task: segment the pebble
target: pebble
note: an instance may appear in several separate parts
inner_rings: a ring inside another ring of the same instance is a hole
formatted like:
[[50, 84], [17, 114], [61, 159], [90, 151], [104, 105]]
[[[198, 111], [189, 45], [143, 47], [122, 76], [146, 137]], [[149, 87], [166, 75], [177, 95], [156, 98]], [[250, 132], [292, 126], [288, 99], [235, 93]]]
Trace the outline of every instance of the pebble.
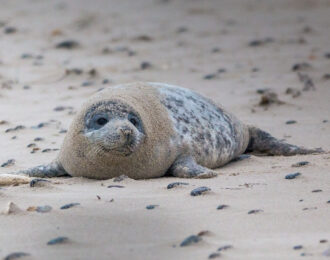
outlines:
[[304, 70], [308, 69], [312, 67], [309, 63], [303, 62], [301, 63], [297, 63], [292, 66], [292, 71], [297, 71]]
[[326, 243], [329, 242], [325, 239], [322, 239], [318, 242], [322, 243]]
[[172, 183], [171, 183], [167, 185], [167, 189], [171, 189], [181, 185], [190, 185], [188, 183], [180, 182], [174, 182]]
[[302, 174], [298, 172], [295, 173], [292, 173], [285, 176], [285, 179], [294, 179]]
[[203, 79], [208, 80], [216, 78], [217, 75], [215, 74], [208, 74], [204, 76]]
[[111, 185], [107, 186], [107, 188], [124, 188], [124, 186], [120, 185]]
[[217, 258], [220, 257], [220, 253], [211, 253], [208, 258], [211, 259]]
[[298, 72], [298, 76], [301, 83], [302, 81], [303, 85], [303, 91], [315, 90], [315, 86], [313, 81], [309, 76], [309, 75]]
[[33, 140], [37, 142], [39, 141], [43, 141], [44, 139], [45, 138], [37, 137]]
[[145, 207], [147, 208], [146, 209], [150, 210], [155, 208], [159, 206], [160, 205], [149, 205]]
[[7, 34], [11, 34], [17, 32], [17, 29], [14, 27], [8, 27], [4, 28], [4, 33]]
[[295, 250], [299, 250], [303, 248], [303, 246], [301, 245], [297, 245], [292, 248]]
[[16, 252], [12, 253], [8, 255], [3, 259], [5, 260], [14, 260], [22, 257], [29, 256], [30, 254], [22, 252]]
[[91, 81], [85, 81], [80, 85], [83, 87], [85, 87], [93, 85], [93, 82]]
[[199, 187], [192, 190], [190, 194], [192, 196], [197, 196], [201, 195], [206, 192], [209, 191], [211, 191], [211, 189], [207, 187], [203, 186], [201, 187]]
[[51, 245], [62, 244], [66, 243], [70, 240], [66, 237], [61, 236], [56, 238], [55, 238], [48, 241], [47, 244], [47, 245]]
[[308, 165], [310, 163], [307, 161], [300, 161], [302, 162], [297, 162], [297, 163], [290, 165], [293, 167], [300, 167]]
[[14, 165], [15, 163], [15, 159], [9, 159], [9, 160], [1, 165], [1, 167], [9, 167]]
[[329, 80], [330, 78], [330, 73], [327, 73], [323, 75], [322, 78], [322, 79], [327, 80]]
[[31, 188], [32, 187], [40, 187], [45, 186], [45, 183], [49, 183], [51, 182], [45, 179], [37, 178], [36, 179], [32, 179], [29, 184]]
[[148, 69], [152, 67], [152, 64], [150, 62], [144, 61], [146, 62], [142, 62], [140, 65], [140, 68], [143, 70]]
[[55, 47], [59, 49], [73, 49], [79, 47], [79, 43], [77, 41], [71, 40], [65, 40], [67, 41], [63, 41], [57, 44], [56, 45]]
[[61, 210], [67, 209], [80, 205], [80, 203], [68, 203], [70, 204], [66, 204], [60, 207]]
[[284, 123], [288, 124], [295, 124], [298, 122], [295, 120], [289, 120]]
[[256, 210], [251, 210], [247, 213], [250, 214], [255, 214], [261, 212], [263, 212], [263, 210], [259, 209], [254, 209]]
[[326, 58], [330, 59], [330, 51], [329, 53], [325, 53], [324, 56]]
[[218, 206], [217, 209], [217, 210], [221, 210], [229, 207], [228, 205], [222, 204]]
[[231, 245], [226, 245], [224, 246], [223, 246], [217, 249], [219, 250], [216, 251], [223, 251], [233, 248], [233, 246]]
[[37, 212], [42, 213], [46, 213], [51, 211], [52, 209], [52, 207], [48, 205], [44, 205], [46, 206], [38, 206], [36, 209]]
[[147, 35], [142, 35], [138, 36], [132, 39], [138, 41], [150, 42], [154, 39], [153, 38]]
[[188, 237], [181, 242], [180, 247], [183, 247], [188, 246], [199, 242], [203, 239], [199, 236], [195, 235], [192, 235]]
[[321, 189], [317, 189], [312, 191], [313, 193], [322, 192], [322, 190]]
[[25, 126], [21, 125], [19, 125], [13, 128], [10, 128], [5, 131], [6, 133], [20, 130], [25, 129]]
[[275, 41], [273, 40], [275, 39], [269, 37], [262, 39], [258, 39], [250, 41], [248, 45], [251, 47], [253, 47], [262, 46]]

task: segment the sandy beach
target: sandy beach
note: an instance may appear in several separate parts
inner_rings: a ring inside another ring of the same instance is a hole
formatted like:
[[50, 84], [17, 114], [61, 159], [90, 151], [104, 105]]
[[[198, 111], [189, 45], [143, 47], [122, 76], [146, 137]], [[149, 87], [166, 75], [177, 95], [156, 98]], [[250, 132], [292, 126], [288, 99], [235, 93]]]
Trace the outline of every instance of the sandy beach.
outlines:
[[[330, 2], [317, 0], [244, 1], [190, 0], [86, 1], [44, 1], [38, 0], [10, 1], [2, 0], [0, 13], [0, 176], [52, 161], [56, 156], [71, 121], [83, 102], [99, 89], [136, 81], [164, 82], [192, 89], [222, 105], [247, 124], [252, 124], [290, 143], [310, 148], [322, 147], [326, 152], [322, 154], [291, 156], [251, 156], [216, 169], [220, 176], [212, 179], [182, 179], [171, 177], [143, 180], [125, 179], [117, 183], [114, 179], [100, 181], [82, 178], [53, 178], [30, 187], [29, 180], [19, 185], [0, 185], [0, 259], [68, 259], [302, 259], [326, 259], [330, 257], [330, 8]], [[191, 189], [206, 186], [212, 190], [200, 196], [190, 196]], [[182, 242], [192, 234], [200, 241], [181, 247]], [[167, 185], [174, 182], [187, 183], [168, 190]], [[285, 179], [286, 175], [297, 172], [301, 173], [296, 179]], [[58, 244], [47, 243], [58, 237], [64, 237]], [[305, 161], [309, 163], [298, 167], [293, 164]], [[66, 209], [60, 207], [71, 203], [77, 203]]]

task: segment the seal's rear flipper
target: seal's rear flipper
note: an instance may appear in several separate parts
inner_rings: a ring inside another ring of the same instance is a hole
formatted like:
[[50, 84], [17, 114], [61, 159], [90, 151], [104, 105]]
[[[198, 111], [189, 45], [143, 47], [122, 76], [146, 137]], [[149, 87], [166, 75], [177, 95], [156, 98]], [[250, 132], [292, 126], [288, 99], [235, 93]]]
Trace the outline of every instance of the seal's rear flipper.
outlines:
[[60, 163], [56, 161], [53, 162], [47, 165], [42, 165], [19, 172], [19, 174], [23, 174], [27, 175], [31, 177], [36, 177], [47, 178], [56, 177], [69, 176], [69, 175], [64, 169]]
[[196, 163], [196, 161], [190, 156], [181, 156], [175, 161], [168, 171], [168, 173], [176, 177], [183, 178], [209, 178], [216, 177], [217, 175], [218, 174], [214, 171], [210, 169], [204, 167]]
[[245, 153], [252, 152], [257, 152], [264, 153], [270, 155], [281, 155], [288, 156], [300, 154], [305, 154], [320, 153], [325, 152], [321, 148], [313, 149], [308, 149], [301, 147], [289, 144], [275, 138], [268, 133], [259, 129], [255, 127], [250, 126], [249, 129], [250, 138], [248, 146]]

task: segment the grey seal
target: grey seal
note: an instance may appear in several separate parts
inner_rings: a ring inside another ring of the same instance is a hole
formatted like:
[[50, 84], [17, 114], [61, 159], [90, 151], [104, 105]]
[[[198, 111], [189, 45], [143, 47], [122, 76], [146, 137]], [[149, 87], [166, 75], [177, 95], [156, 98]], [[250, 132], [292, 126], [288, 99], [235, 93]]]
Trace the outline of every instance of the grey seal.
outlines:
[[168, 175], [185, 178], [207, 178], [216, 176], [214, 169], [224, 165], [244, 153], [251, 152], [264, 153], [270, 155], [290, 155], [316, 153], [322, 149], [307, 149], [286, 143], [255, 127], [246, 125], [214, 102], [188, 89], [161, 83], [132, 83], [107, 88], [93, 95], [76, 115], [68, 131], [58, 156], [52, 163], [23, 171], [24, 174], [35, 177], [81, 176], [96, 179], [107, 179], [122, 175], [135, 179], [153, 178]]

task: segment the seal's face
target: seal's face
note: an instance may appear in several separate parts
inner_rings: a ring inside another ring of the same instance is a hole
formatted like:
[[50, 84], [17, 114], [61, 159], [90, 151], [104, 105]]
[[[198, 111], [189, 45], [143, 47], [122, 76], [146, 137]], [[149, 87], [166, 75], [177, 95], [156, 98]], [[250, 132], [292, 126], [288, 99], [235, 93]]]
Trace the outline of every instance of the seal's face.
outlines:
[[130, 106], [121, 101], [115, 100], [108, 100], [99, 102], [88, 108], [84, 120], [85, 124], [83, 133], [91, 144], [97, 146], [102, 151], [106, 153], [112, 153], [121, 156], [128, 156], [138, 149], [145, 138], [145, 134], [142, 120], [136, 111]]

